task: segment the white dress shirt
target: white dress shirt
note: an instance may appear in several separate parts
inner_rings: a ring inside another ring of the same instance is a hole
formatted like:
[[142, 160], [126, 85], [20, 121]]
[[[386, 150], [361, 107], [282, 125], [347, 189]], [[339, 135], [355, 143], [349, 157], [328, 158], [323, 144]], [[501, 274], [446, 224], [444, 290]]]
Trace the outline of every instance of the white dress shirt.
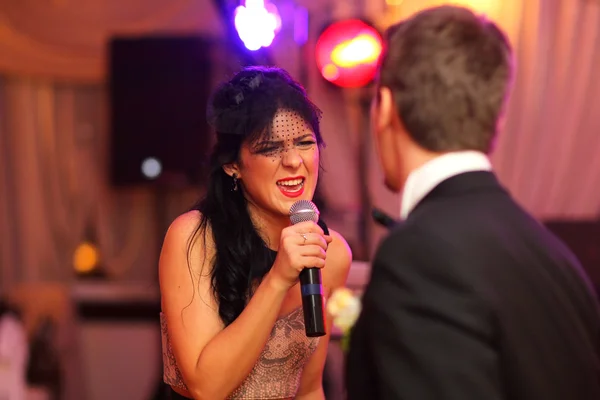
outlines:
[[490, 171], [492, 168], [489, 158], [483, 153], [475, 151], [461, 151], [444, 154], [426, 163], [417, 169], [410, 173], [404, 187], [401, 200], [401, 208], [400, 215], [402, 219], [406, 219], [410, 213], [423, 198], [441, 182], [453, 176], [467, 172], [478, 171]]

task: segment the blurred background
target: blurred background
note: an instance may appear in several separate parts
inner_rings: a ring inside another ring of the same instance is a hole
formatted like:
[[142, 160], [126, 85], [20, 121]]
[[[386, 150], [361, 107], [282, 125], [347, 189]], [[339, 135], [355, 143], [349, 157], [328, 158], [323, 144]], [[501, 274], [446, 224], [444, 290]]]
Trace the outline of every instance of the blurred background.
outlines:
[[[517, 74], [506, 117], [492, 160], [500, 179], [518, 201], [569, 244], [581, 260], [596, 286], [600, 283], [600, 112], [600, 1], [596, 0], [160, 0], [0, 0], [0, 296], [23, 321], [27, 342], [27, 391], [29, 399], [162, 399], [157, 258], [168, 223], [191, 207], [203, 191], [204, 163], [213, 139], [204, 114], [210, 91], [243, 65], [262, 64], [284, 67], [307, 88], [311, 98], [323, 111], [322, 132], [327, 145], [322, 155], [324, 167], [316, 201], [327, 224], [347, 237], [355, 256], [349, 285], [359, 290], [368, 278], [370, 258], [385, 230], [374, 222], [370, 213], [374, 206], [397, 218], [400, 198], [384, 188], [367, 125], [373, 77], [385, 27], [424, 8], [445, 3], [461, 4], [493, 19], [505, 30], [514, 47]], [[342, 357], [334, 344], [325, 377], [328, 399], [340, 398]], [[0, 362], [0, 396], [8, 378], [6, 365]]]

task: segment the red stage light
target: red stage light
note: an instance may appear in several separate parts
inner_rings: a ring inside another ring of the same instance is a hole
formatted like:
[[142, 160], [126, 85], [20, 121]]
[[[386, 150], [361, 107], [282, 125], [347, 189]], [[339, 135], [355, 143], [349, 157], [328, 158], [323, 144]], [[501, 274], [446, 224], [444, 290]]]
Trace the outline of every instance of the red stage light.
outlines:
[[322, 76], [327, 80], [338, 86], [347, 88], [363, 86], [371, 82], [375, 75], [382, 50], [382, 38], [377, 30], [363, 21], [356, 19], [334, 22], [326, 28], [317, 41], [315, 52], [317, 66]]

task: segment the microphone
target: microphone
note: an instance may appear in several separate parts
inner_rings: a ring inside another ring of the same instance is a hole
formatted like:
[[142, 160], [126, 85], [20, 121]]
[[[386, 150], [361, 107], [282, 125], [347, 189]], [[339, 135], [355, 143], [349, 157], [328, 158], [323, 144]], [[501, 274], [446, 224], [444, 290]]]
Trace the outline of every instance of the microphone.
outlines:
[[[299, 275], [301, 288], [303, 311], [305, 326], [306, 337], [317, 337], [326, 335], [325, 325], [323, 291], [320, 269], [313, 267], [305, 267]], [[305, 221], [312, 221], [316, 223], [319, 221], [319, 212], [315, 204], [308, 200], [299, 200], [293, 204], [290, 210], [290, 220], [293, 225]]]

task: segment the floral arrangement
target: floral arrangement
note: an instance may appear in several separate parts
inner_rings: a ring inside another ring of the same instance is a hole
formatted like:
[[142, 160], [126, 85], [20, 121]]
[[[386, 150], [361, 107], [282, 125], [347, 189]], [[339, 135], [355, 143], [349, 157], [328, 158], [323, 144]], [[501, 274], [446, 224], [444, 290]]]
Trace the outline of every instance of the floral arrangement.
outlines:
[[344, 352], [348, 352], [351, 331], [360, 313], [362, 308], [360, 296], [349, 288], [344, 287], [335, 290], [327, 301], [327, 312], [333, 317], [333, 325], [342, 332], [341, 346]]

